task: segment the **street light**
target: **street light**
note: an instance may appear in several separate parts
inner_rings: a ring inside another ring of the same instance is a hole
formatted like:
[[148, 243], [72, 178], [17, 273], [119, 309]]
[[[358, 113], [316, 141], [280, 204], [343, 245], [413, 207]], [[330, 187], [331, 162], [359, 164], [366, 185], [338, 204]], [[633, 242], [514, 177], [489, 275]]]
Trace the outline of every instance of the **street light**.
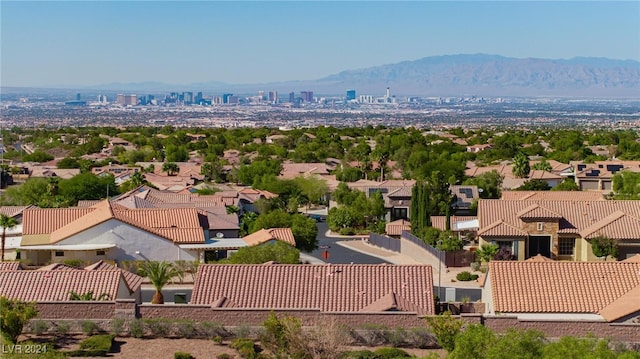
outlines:
[[442, 240], [438, 240], [437, 243], [438, 254], [439, 264], [439, 269], [438, 288], [438, 302], [442, 302], [441, 285], [441, 277], [442, 257], [442, 250], [440, 249], [442, 245]]

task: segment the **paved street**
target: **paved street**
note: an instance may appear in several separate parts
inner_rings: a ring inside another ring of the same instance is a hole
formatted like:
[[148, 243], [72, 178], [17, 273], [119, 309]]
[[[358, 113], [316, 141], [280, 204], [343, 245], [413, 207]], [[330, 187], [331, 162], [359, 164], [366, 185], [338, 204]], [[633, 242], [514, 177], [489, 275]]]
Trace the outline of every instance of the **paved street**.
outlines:
[[[319, 248], [308, 254], [327, 263], [344, 264], [354, 263], [365, 264], [372, 264], [391, 263], [383, 259], [353, 250], [344, 246], [337, 244], [337, 242], [345, 240], [341, 238], [328, 237], [324, 234], [328, 231], [328, 225], [324, 222], [318, 222], [318, 242]], [[322, 252], [326, 250], [329, 252], [329, 258], [325, 260], [322, 256]]]

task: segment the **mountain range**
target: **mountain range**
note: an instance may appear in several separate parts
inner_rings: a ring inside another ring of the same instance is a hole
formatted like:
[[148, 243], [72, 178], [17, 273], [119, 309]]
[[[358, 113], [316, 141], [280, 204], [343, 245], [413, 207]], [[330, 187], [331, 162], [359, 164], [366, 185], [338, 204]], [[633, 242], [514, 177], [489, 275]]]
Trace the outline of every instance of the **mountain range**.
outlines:
[[605, 58], [579, 57], [568, 59], [513, 58], [495, 55], [475, 54], [471, 55], [450, 55], [427, 57], [421, 59], [354, 70], [348, 70], [315, 80], [280, 82], [257, 84], [231, 84], [220, 82], [207, 82], [184, 85], [170, 85], [161, 83], [111, 84], [91, 87], [111, 90], [146, 91], [157, 90], [175, 91], [182, 89], [190, 91], [219, 91], [239, 93], [255, 93], [259, 90], [280, 92], [282, 97], [284, 93], [310, 90], [317, 94], [343, 95], [347, 89], [354, 89], [360, 94], [383, 96], [388, 86], [393, 95], [410, 96], [511, 96], [534, 97], [540, 96], [565, 97], [589, 97], [640, 98], [640, 62], [632, 60], [617, 60]]

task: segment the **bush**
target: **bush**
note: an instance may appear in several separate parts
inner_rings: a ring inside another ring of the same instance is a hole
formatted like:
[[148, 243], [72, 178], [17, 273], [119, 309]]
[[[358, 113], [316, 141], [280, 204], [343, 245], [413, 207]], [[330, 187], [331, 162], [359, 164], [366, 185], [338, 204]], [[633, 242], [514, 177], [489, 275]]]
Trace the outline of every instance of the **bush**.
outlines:
[[460, 334], [463, 325], [462, 321], [452, 317], [450, 312], [448, 311], [438, 316], [427, 317], [426, 320], [435, 336], [439, 345], [444, 349], [451, 353], [454, 350], [456, 337]]
[[182, 321], [177, 322], [177, 329], [178, 333], [181, 337], [188, 338], [193, 338], [196, 334], [197, 332], [194, 321], [190, 320], [186, 320]]
[[377, 359], [377, 357], [375, 353], [369, 350], [360, 350], [358, 351], [348, 351], [343, 353], [340, 357], [340, 359]]
[[408, 358], [412, 357], [405, 351], [397, 348], [379, 348], [373, 353], [375, 354], [377, 359], [389, 359], [404, 358]]
[[24, 325], [28, 323], [30, 319], [36, 317], [38, 313], [35, 304], [17, 300], [10, 300], [4, 297], [0, 297], [0, 333], [2, 337], [11, 343], [16, 343], [19, 336], [22, 332]]
[[130, 332], [132, 337], [137, 338], [142, 338], [144, 334], [144, 326], [142, 320], [136, 318], [129, 323]]
[[478, 262], [472, 262], [470, 265], [471, 269], [474, 271], [479, 271], [480, 269], [480, 263]]
[[355, 234], [355, 230], [354, 229], [350, 227], [345, 227], [347, 228], [342, 228], [339, 230], [339, 234], [342, 235], [353, 235]]
[[216, 359], [232, 359], [232, 358], [229, 354], [225, 353], [224, 353], [217, 355]]
[[115, 336], [120, 336], [124, 330], [124, 326], [125, 320], [122, 318], [113, 318], [111, 321], [111, 333]]
[[231, 344], [231, 348], [237, 350], [241, 356], [246, 359], [256, 359], [259, 357], [257, 349], [253, 340], [246, 338], [238, 338], [233, 340]]
[[82, 341], [79, 346], [80, 349], [67, 352], [65, 352], [68, 356], [73, 357], [106, 357], [108, 352], [110, 351], [113, 344], [114, 336], [115, 335], [109, 334], [105, 335], [98, 335], [92, 336]]
[[464, 272], [461, 272], [456, 275], [456, 279], [459, 281], [471, 281], [476, 280], [480, 277], [476, 274], [471, 274], [471, 273], [467, 271], [462, 271]]
[[70, 331], [70, 324], [66, 322], [57, 322], [55, 326], [55, 332], [58, 334], [63, 335], [63, 336], [68, 334]]
[[81, 326], [83, 333], [89, 336], [96, 332], [100, 331], [99, 325], [94, 322], [90, 320], [86, 320], [81, 322]]
[[180, 352], [175, 352], [174, 355], [174, 359], [195, 359], [190, 353]]
[[66, 259], [68, 260], [63, 260], [63, 262], [62, 263], [69, 266], [81, 269], [84, 267], [84, 262], [83, 260], [75, 259]]
[[207, 338], [224, 337], [229, 335], [222, 325], [217, 323], [208, 321], [204, 321], [199, 323], [199, 330], [198, 330], [201, 334]]
[[156, 319], [147, 319], [143, 320], [147, 328], [149, 329], [153, 336], [158, 337], [164, 337], [169, 335], [171, 331], [171, 322], [163, 318], [158, 318]]
[[31, 329], [34, 334], [39, 336], [43, 334], [47, 331], [49, 326], [48, 322], [41, 320], [35, 320], [31, 322]]

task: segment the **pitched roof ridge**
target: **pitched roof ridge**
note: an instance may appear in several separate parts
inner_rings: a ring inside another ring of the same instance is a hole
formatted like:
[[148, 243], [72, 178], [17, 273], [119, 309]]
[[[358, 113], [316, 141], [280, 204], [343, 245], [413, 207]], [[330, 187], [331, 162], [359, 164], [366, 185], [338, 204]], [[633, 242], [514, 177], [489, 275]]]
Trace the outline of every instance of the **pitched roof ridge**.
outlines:
[[605, 227], [628, 215], [620, 209], [618, 209], [607, 216], [598, 221], [594, 223], [590, 226], [582, 230], [579, 234], [582, 238], [589, 239], [586, 237], [589, 237], [595, 233], [601, 230]]
[[50, 234], [50, 243], [55, 243], [70, 237], [95, 226], [114, 218], [114, 214], [112, 210], [110, 201], [106, 199], [88, 208], [94, 209], [73, 221], [57, 229]]

